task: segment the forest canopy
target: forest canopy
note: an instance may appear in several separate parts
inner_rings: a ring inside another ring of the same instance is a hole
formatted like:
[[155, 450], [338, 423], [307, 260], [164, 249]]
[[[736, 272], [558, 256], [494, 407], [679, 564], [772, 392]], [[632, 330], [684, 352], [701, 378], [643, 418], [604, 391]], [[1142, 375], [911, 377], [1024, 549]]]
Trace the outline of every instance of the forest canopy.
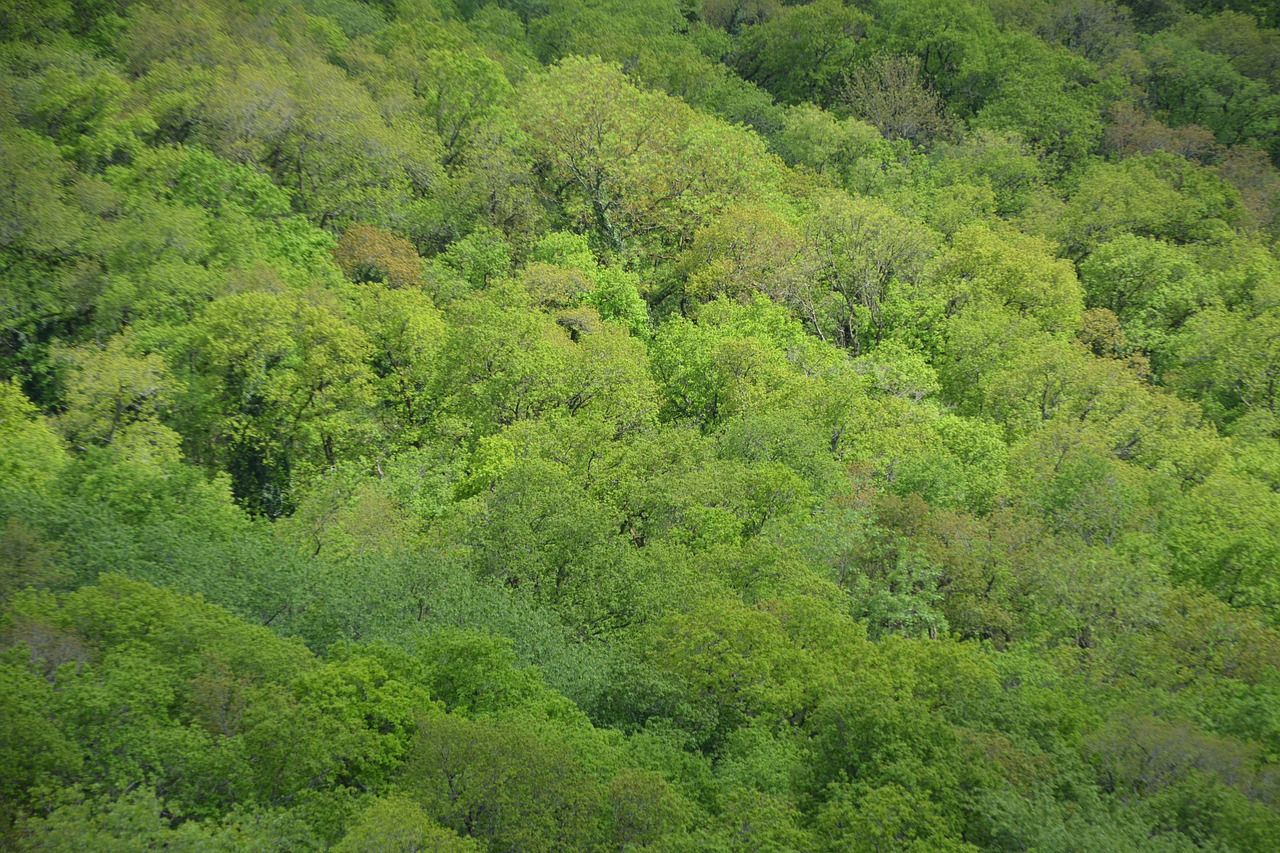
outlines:
[[1280, 13], [1263, 0], [0, 0], [0, 850], [511, 851], [1270, 851], [1280, 846]]

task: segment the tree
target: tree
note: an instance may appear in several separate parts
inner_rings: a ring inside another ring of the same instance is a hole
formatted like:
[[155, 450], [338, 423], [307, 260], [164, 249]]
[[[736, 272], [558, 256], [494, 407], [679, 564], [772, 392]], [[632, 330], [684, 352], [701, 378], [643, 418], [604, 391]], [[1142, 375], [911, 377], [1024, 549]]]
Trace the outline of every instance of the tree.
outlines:
[[1219, 161], [1217, 168], [1218, 173], [1240, 192], [1243, 205], [1260, 228], [1271, 234], [1280, 232], [1280, 174], [1264, 153], [1256, 148], [1233, 145]]
[[690, 806], [659, 773], [647, 769], [623, 768], [608, 784], [606, 789], [607, 819], [612, 825], [611, 841], [620, 849], [656, 846], [670, 842], [672, 836], [678, 836], [688, 823], [693, 811]]
[[1241, 213], [1238, 193], [1215, 174], [1178, 157], [1162, 152], [1148, 156], [1134, 155], [1114, 164], [1101, 162], [1088, 164], [1073, 190], [1060, 218], [1046, 229], [1061, 243], [1067, 255], [1078, 260], [1098, 245], [1126, 232], [1180, 243], [1211, 242], [1227, 238], [1230, 226], [1238, 221]]
[[1254, 314], [1250, 311], [1207, 310], [1196, 316], [1189, 324], [1178, 347], [1185, 367], [1179, 371], [1176, 380], [1179, 385], [1212, 395], [1229, 411], [1236, 408], [1275, 411], [1278, 400], [1277, 379], [1280, 375], [1280, 312], [1273, 308]]
[[559, 466], [539, 459], [515, 460], [495, 482], [470, 516], [476, 571], [555, 609], [564, 621], [586, 637], [607, 633], [630, 623], [635, 618], [636, 602], [642, 585], [636, 560], [623, 549], [623, 541], [617, 535], [618, 521], [605, 505], [580, 489], [574, 489]]
[[1223, 288], [1215, 276], [1201, 265], [1189, 250], [1160, 241], [1133, 235], [1122, 235], [1096, 248], [1079, 266], [1089, 305], [1109, 308], [1123, 324], [1126, 339], [1153, 355], [1157, 369], [1163, 371], [1171, 362], [1171, 349], [1178, 330], [1202, 309], [1221, 301]]
[[9, 52], [6, 61], [11, 95], [30, 128], [53, 139], [85, 170], [97, 171], [111, 164], [125, 162], [142, 147], [142, 140], [157, 127], [149, 111], [140, 108], [133, 99], [130, 85], [109, 64], [65, 47], [24, 47]]
[[885, 14], [875, 27], [868, 29], [867, 40], [869, 47], [891, 55], [915, 54], [920, 57], [923, 76], [958, 116], [967, 117], [975, 113], [993, 86], [994, 80], [989, 67], [989, 49], [997, 40], [997, 30], [991, 9], [978, 2], [941, 2], [937, 0], [912, 0], [885, 8]]
[[10, 379], [22, 374], [30, 392], [38, 396], [39, 374], [48, 371], [46, 343], [55, 330], [82, 325], [94, 302], [96, 282], [74, 263], [81, 251], [89, 218], [75, 199], [75, 187], [84, 187], [80, 172], [60, 158], [56, 145], [49, 139], [0, 120], [0, 143], [7, 155], [0, 159], [0, 267], [7, 283], [0, 291], [0, 375]]
[[727, 416], [766, 408], [792, 398], [802, 381], [795, 365], [788, 361], [789, 350], [800, 356], [801, 347], [788, 348], [789, 342], [804, 338], [800, 325], [761, 295], [749, 305], [740, 305], [721, 299], [701, 307], [697, 324], [678, 317], [665, 322], [650, 346], [650, 368], [664, 398], [659, 415], [669, 419], [689, 418], [708, 431]]
[[1280, 543], [1280, 532], [1276, 524], [1277, 501], [1274, 493], [1254, 479], [1227, 471], [1216, 471], [1201, 484], [1180, 497], [1166, 521], [1175, 579], [1193, 581], [1233, 605], [1273, 608], [1280, 592], [1276, 588], [1275, 579], [1267, 568], [1275, 559]]
[[419, 21], [412, 25], [402, 18], [356, 42], [344, 57], [346, 66], [358, 69], [360, 76], [386, 111], [397, 116], [398, 121], [425, 124], [440, 145], [435, 152], [442, 167], [455, 168], [467, 160], [484, 125], [507, 103], [513, 91], [499, 58], [488, 54], [477, 44], [475, 35], [455, 21]]
[[472, 721], [454, 714], [439, 714], [421, 718], [405, 781], [426, 812], [458, 834], [478, 839], [495, 851], [544, 851], [587, 848], [593, 840], [601, 790], [570, 751], [567, 743], [553, 732], [529, 728], [517, 719], [505, 721]]
[[835, 182], [852, 193], [875, 196], [910, 180], [907, 165], [909, 158], [903, 148], [906, 143], [889, 143], [875, 126], [852, 117], [839, 121], [836, 117], [812, 104], [803, 103], [787, 110], [779, 128], [772, 134], [774, 147], [789, 165], [803, 164], [821, 174], [831, 176]]
[[895, 56], [881, 55], [856, 69], [852, 76], [847, 76], [838, 100], [843, 108], [875, 125], [886, 138], [893, 139], [906, 139], [918, 145], [926, 146], [948, 129], [941, 100], [920, 82], [920, 59], [915, 56]]
[[[421, 71], [412, 80], [415, 96], [421, 100], [423, 112], [433, 120], [434, 129], [443, 146], [441, 164], [447, 168], [467, 157], [479, 126], [514, 93], [497, 62], [478, 52], [428, 50], [421, 62]], [[404, 67], [400, 57], [394, 54], [390, 57], [395, 66]]]
[[1075, 0], [1052, 10], [1037, 29], [1046, 39], [1057, 42], [1095, 63], [1103, 63], [1114, 59], [1124, 50], [1131, 49], [1135, 40], [1130, 10], [1109, 0]]
[[83, 214], [68, 196], [67, 189], [77, 175], [76, 169], [60, 160], [57, 147], [47, 138], [22, 128], [4, 126], [0, 131], [7, 153], [0, 176], [4, 190], [0, 200], [0, 249], [10, 252], [18, 246], [55, 257], [71, 253], [83, 226]]
[[670, 193], [669, 184], [676, 176], [662, 174], [657, 164], [673, 159], [687, 115], [673, 99], [639, 90], [627, 83], [619, 68], [591, 60], [567, 59], [526, 83], [521, 100], [525, 106], [520, 121], [536, 147], [535, 156], [546, 162], [559, 182], [575, 191], [563, 199], [572, 220], [594, 227], [615, 252], [641, 227], [640, 219], [649, 203]]
[[678, 99], [633, 87], [619, 68], [596, 60], [566, 59], [524, 83], [518, 116], [543, 179], [543, 188], [578, 228], [593, 228], [612, 252], [619, 253], [635, 242], [681, 247], [701, 224], [734, 201], [765, 192], [775, 183], [778, 165], [756, 136], [712, 119], [700, 118]]
[[1096, 72], [1091, 64], [1060, 49], [1049, 49], [1040, 41], [1026, 33], [1010, 33], [990, 63], [989, 72], [1001, 81], [999, 88], [990, 95], [975, 117], [975, 125], [999, 131], [1019, 133], [1028, 143], [1048, 158], [1051, 167], [1064, 171], [1074, 168], [1096, 149], [1102, 133], [1100, 113], [1104, 100], [1104, 89], [1095, 81]]
[[480, 849], [478, 842], [471, 838], [461, 837], [433, 822], [416, 802], [404, 796], [392, 795], [380, 798], [363, 810], [351, 824], [341, 842], [333, 848], [338, 853], [471, 853]]
[[1068, 261], [1055, 257], [1052, 243], [1008, 229], [993, 229], [980, 225], [971, 225], [960, 229], [953, 237], [951, 248], [942, 255], [931, 273], [932, 283], [944, 292], [950, 314], [962, 309], [967, 301], [988, 301], [1032, 318], [1041, 329], [1058, 335], [1078, 329], [1083, 308], [1083, 294], [1074, 270]]
[[785, 103], [813, 102], [828, 107], [836, 96], [842, 73], [856, 54], [858, 43], [867, 28], [868, 16], [856, 8], [834, 0], [820, 0], [813, 3], [789, 7], [765, 22], [748, 28], [740, 36], [735, 62], [742, 76], [768, 90]]
[[791, 223], [766, 207], [734, 207], [728, 209], [697, 232], [682, 257], [680, 266], [688, 278], [685, 290], [686, 295], [703, 302], [721, 295], [739, 299], [749, 299], [758, 291], [795, 307], [801, 286], [797, 261], [801, 250], [800, 234]]
[[927, 850], [954, 853], [971, 853], [979, 848], [959, 840], [934, 802], [893, 783], [869, 791], [855, 798], [845, 791], [825, 802], [817, 820], [828, 850], [873, 853], [889, 849], [922, 853]]
[[404, 288], [419, 284], [422, 279], [422, 261], [411, 243], [374, 226], [356, 225], [345, 230], [334, 249], [334, 260], [351, 281], [359, 283], [384, 283], [391, 287]]
[[0, 32], [6, 33], [6, 40], [20, 41], [33, 40], [43, 35], [59, 31], [73, 14], [70, 2], [34, 3], [25, 3], [13, 2], [6, 5], [0, 16]]
[[737, 35], [746, 26], [758, 25], [777, 15], [781, 11], [780, 4], [775, 0], [709, 0], [704, 2], [700, 12], [700, 19], [710, 26], [720, 28], [732, 35]]
[[260, 844], [268, 841], [265, 835], [236, 838], [232, 835], [218, 840], [196, 822], [188, 822], [175, 830], [169, 824], [170, 806], [157, 798], [154, 790], [144, 788], [117, 798], [97, 797], [61, 804], [48, 815], [23, 821], [16, 849], [30, 852], [88, 848], [114, 853], [136, 850], [140, 844], [168, 849], [209, 849], [212, 845], [239, 841]]
[[536, 415], [567, 399], [565, 388], [567, 364], [572, 355], [571, 343], [565, 331], [548, 317], [529, 310], [527, 294], [505, 284], [452, 307], [448, 318], [451, 329], [442, 348], [437, 397], [443, 416], [457, 420], [463, 433], [477, 438], [494, 432], [499, 428]]
[[1221, 147], [1216, 142], [1211, 131], [1197, 125], [1184, 125], [1174, 128], [1166, 125], [1130, 101], [1120, 101], [1111, 105], [1107, 112], [1108, 123], [1103, 133], [1104, 150], [1124, 156], [1135, 154], [1151, 155], [1159, 151], [1167, 151], [1204, 163], [1211, 162], [1221, 155]]
[[183, 388], [173, 377], [159, 354], [137, 354], [129, 352], [131, 342], [125, 336], [115, 336], [100, 347], [87, 346], [66, 351], [64, 357], [73, 367], [64, 399], [68, 409], [56, 422], [69, 441], [83, 445], [95, 443], [111, 445], [118, 434], [137, 422], [155, 428], [162, 414], [173, 407]]
[[203, 138], [216, 153], [233, 160], [259, 163], [270, 170], [277, 183], [292, 189], [295, 207], [322, 227], [337, 228], [357, 220], [386, 226], [399, 223], [412, 206], [413, 194], [433, 190], [439, 181], [439, 166], [429, 152], [440, 142], [420, 129], [385, 122], [366, 91], [333, 66], [307, 57], [294, 66], [241, 64], [217, 69], [205, 113]]
[[990, 186], [995, 198], [995, 213], [1006, 218], [1019, 214], [1026, 210], [1043, 186], [1045, 166], [1017, 133], [998, 133], [982, 128], [976, 128], [961, 141], [954, 143], [935, 142], [934, 154], [939, 157], [935, 172], [942, 181], [956, 181]]
[[836, 329], [832, 330], [832, 342], [858, 353], [872, 348], [905, 319], [897, 312], [910, 310], [901, 299], [903, 289], [919, 279], [935, 247], [935, 237], [929, 229], [897, 213], [881, 202], [831, 193], [820, 197], [804, 221], [804, 231], [814, 282], [840, 296], [844, 301]]
[[5, 493], [40, 492], [48, 488], [67, 460], [64, 444], [18, 387], [8, 382], [0, 382], [0, 439], [0, 487]]
[[1227, 56], [1201, 49], [1173, 28], [1156, 35], [1146, 43], [1144, 53], [1150, 72], [1146, 89], [1147, 102], [1153, 110], [1165, 112], [1172, 124], [1197, 124], [1211, 129], [1221, 144], [1233, 144], [1255, 139], [1266, 147], [1274, 160], [1280, 152], [1273, 141], [1280, 121], [1280, 95], [1262, 81], [1249, 78], [1233, 67]]
[[373, 391], [376, 397], [383, 434], [394, 444], [402, 446], [421, 444], [427, 437], [435, 408], [441, 351], [447, 339], [447, 326], [428, 296], [419, 290], [390, 290], [374, 287], [360, 295], [352, 309], [352, 322], [362, 332], [370, 347], [369, 363], [373, 374]]
[[55, 706], [54, 686], [8, 653], [0, 671], [0, 716], [7, 734], [0, 742], [0, 753], [7, 768], [3, 783], [4, 805], [0, 813], [0, 824], [7, 832], [23, 806], [29, 803], [29, 789], [41, 784], [56, 783], [59, 777], [71, 779], [81, 770], [81, 755], [57, 724], [52, 713]]
[[707, 751], [714, 752], [729, 733], [758, 715], [767, 722], [780, 720], [792, 713], [793, 687], [787, 675], [789, 656], [786, 642], [775, 617], [724, 597], [700, 602], [695, 610], [668, 615], [655, 625], [650, 654], [659, 666], [681, 678], [688, 701], [708, 712], [711, 730], [699, 733]]
[[294, 476], [313, 466], [330, 464], [359, 449], [367, 432], [360, 415], [371, 400], [367, 338], [337, 315], [328, 304], [299, 295], [252, 291], [228, 296], [211, 304], [190, 328], [180, 356], [174, 353], [187, 375], [188, 390], [184, 397], [180, 419], [189, 451], [198, 463], [229, 469], [237, 499], [253, 511], [275, 517], [289, 510]]

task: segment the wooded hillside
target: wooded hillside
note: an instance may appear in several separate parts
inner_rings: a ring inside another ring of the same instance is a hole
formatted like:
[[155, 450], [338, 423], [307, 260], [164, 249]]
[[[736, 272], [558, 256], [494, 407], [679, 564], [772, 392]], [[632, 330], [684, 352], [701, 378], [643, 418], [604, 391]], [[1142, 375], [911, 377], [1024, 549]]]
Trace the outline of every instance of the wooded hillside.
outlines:
[[0, 848], [18, 851], [917, 851], [1280, 851], [1280, 13], [1266, 0], [140, 0], [0, 0]]

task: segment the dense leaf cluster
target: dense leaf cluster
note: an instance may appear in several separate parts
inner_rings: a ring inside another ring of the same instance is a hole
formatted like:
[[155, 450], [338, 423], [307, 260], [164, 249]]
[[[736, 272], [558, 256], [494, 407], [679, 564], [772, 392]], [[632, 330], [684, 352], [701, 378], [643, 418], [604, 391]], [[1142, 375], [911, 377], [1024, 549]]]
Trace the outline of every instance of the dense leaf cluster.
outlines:
[[1260, 851], [1280, 849], [1280, 23], [1267, 2], [904, 0], [64, 0], [0, 3], [0, 848], [17, 850], [660, 851]]

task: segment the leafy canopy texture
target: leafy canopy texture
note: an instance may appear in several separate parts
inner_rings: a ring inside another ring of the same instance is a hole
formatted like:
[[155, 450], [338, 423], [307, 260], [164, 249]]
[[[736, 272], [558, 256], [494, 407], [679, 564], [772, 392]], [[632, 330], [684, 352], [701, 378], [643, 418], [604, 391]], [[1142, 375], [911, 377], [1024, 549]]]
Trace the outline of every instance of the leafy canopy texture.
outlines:
[[1260, 0], [1073, 0], [1069, 2], [770, 0], [0, 0], [0, 850], [515, 853], [854, 852], [1253, 853], [1280, 847], [1280, 18]]

